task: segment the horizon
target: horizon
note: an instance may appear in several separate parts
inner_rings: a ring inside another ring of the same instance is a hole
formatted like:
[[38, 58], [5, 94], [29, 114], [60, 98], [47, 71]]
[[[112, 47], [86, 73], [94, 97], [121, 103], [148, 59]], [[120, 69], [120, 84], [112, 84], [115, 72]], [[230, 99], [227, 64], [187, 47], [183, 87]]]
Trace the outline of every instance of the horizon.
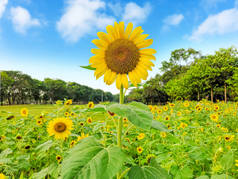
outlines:
[[106, 25], [112, 24], [115, 21], [133, 22], [134, 26], [142, 26], [144, 32], [155, 41], [151, 47], [157, 50], [155, 66], [149, 76], [147, 80], [159, 73], [159, 68], [162, 61], [169, 59], [171, 51], [181, 48], [193, 48], [201, 52], [203, 55], [212, 54], [220, 48], [227, 48], [233, 46], [238, 47], [238, 22], [235, 17], [238, 17], [238, 0], [197, 0], [192, 2], [182, 1], [151, 0], [146, 2], [136, 1], [132, 1], [128, 2], [123, 0], [119, 1], [89, 0], [65, 0], [57, 1], [57, 3], [44, 1], [36, 2], [29, 0], [0, 0], [0, 70], [15, 70], [29, 75], [33, 78], [40, 80], [46, 78], [59, 79], [69, 82], [75, 82], [96, 89], [100, 89], [111, 92], [113, 94], [118, 94], [115, 84], [108, 86], [103, 82], [103, 78], [96, 80], [92, 72], [79, 67], [89, 65], [88, 59], [92, 56], [90, 49], [96, 47], [90, 42], [97, 37], [97, 31], [105, 31]]

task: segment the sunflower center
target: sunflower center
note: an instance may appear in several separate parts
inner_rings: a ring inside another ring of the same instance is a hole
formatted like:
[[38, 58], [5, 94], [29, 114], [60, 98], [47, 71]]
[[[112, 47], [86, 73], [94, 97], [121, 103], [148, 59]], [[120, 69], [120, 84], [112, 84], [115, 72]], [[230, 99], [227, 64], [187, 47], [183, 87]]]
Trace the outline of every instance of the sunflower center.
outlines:
[[105, 53], [105, 60], [108, 68], [113, 71], [122, 74], [126, 74], [133, 70], [137, 66], [140, 57], [139, 50], [133, 42], [129, 40], [125, 39], [119, 39], [117, 40], [116, 40], [110, 44], [109, 45]]
[[57, 122], [59, 123], [56, 123], [54, 127], [55, 131], [60, 132], [60, 133], [65, 131], [67, 127], [65, 124], [66, 123], [61, 122]]

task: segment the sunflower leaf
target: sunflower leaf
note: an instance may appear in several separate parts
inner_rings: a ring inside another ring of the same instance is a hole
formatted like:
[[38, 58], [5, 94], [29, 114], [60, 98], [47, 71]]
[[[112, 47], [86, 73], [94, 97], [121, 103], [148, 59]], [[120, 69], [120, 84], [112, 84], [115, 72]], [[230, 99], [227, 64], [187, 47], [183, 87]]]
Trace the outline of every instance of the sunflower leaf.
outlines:
[[79, 67], [84, 68], [90, 70], [96, 70], [96, 68], [94, 68], [89, 65], [87, 66], [81, 66]]
[[127, 104], [129, 105], [121, 104], [113, 104], [108, 107], [108, 111], [112, 112], [122, 117], [127, 117], [130, 122], [136, 126], [147, 130], [151, 128], [152, 121], [153, 117], [152, 113], [149, 111], [147, 106], [141, 103], [135, 102], [131, 103]]
[[100, 144], [98, 142], [94, 137], [87, 137], [87, 138], [80, 140], [78, 144], [71, 149], [68, 153], [67, 157], [63, 160], [62, 167], [62, 178], [69, 178], [67, 179], [76, 178], [80, 178], [85, 179], [89, 178], [96, 179], [106, 179], [113, 178], [116, 174], [122, 167], [124, 162], [127, 161], [127, 157], [121, 150], [121, 149], [116, 146], [110, 146], [105, 148]]

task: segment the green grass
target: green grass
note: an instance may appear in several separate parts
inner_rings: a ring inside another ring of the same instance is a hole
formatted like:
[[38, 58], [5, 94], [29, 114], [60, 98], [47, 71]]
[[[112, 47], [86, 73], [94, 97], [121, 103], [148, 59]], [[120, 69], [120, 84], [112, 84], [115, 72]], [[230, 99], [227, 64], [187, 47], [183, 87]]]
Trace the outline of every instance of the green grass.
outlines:
[[27, 108], [29, 110], [29, 114], [34, 115], [40, 115], [43, 111], [43, 113], [46, 112], [51, 112], [51, 111], [56, 109], [57, 107], [54, 105], [49, 104], [45, 105], [31, 105], [27, 104], [29, 105], [18, 105], [4, 106], [0, 106], [0, 113], [1, 115], [2, 111], [4, 111], [12, 113], [16, 115], [20, 115], [20, 110], [23, 108]]

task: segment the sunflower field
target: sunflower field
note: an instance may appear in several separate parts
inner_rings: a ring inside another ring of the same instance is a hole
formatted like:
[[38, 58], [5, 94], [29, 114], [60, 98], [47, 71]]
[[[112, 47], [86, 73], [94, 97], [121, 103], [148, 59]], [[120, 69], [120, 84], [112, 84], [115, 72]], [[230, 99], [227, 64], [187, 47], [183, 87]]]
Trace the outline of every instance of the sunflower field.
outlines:
[[[71, 105], [72, 101], [68, 100], [64, 102], [58, 101], [55, 105], [55, 110], [35, 116], [26, 108], [21, 109], [18, 114], [5, 111], [1, 111], [0, 124], [0, 178], [117, 178], [166, 178], [187, 179], [194, 178], [203, 179], [238, 178], [238, 138], [237, 134], [238, 130], [237, 115], [238, 103], [213, 103], [204, 100], [199, 102], [179, 101], [162, 106], [148, 106], [141, 103], [134, 102], [127, 104], [116, 104], [106, 103], [95, 105], [91, 102], [87, 105]], [[122, 117], [121, 149], [117, 147], [119, 122]]]

